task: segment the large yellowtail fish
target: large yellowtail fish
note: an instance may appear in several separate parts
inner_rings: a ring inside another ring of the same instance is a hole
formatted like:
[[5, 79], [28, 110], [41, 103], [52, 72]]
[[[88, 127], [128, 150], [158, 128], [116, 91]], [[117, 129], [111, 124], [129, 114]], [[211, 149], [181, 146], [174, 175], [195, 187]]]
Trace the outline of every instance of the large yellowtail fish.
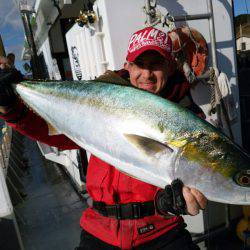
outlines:
[[49, 127], [53, 126], [57, 132], [66, 135], [79, 145], [98, 157], [114, 166], [119, 170], [138, 179], [162, 188], [176, 178], [180, 178], [184, 184], [199, 189], [209, 200], [232, 204], [250, 204], [250, 160], [248, 155], [228, 138], [207, 122], [199, 118], [190, 111], [160, 97], [144, 91], [130, 87], [91, 81], [83, 81], [81, 82], [26, 82], [16, 85], [16, 90], [25, 103], [48, 122]]

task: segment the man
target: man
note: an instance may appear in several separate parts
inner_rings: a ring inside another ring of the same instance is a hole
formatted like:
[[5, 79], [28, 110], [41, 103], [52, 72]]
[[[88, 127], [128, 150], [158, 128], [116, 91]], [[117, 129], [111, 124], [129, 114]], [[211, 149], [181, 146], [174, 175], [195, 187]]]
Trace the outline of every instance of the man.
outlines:
[[[185, 229], [185, 224], [180, 214], [186, 214], [194, 215], [198, 214], [200, 209], [205, 209], [206, 199], [198, 190], [183, 186], [181, 181], [175, 180], [163, 190], [123, 174], [107, 163], [92, 155], [88, 164], [87, 177], [87, 190], [93, 201], [93, 206], [84, 211], [80, 223], [83, 230], [80, 245], [77, 249], [181, 249], [199, 249], [192, 242], [190, 235]], [[196, 113], [202, 114], [201, 110], [194, 104], [189, 93], [189, 85], [181, 73], [177, 71], [170, 76], [170, 71], [173, 60], [171, 56], [172, 44], [166, 34], [154, 28], [145, 28], [133, 34], [129, 43], [127, 58], [124, 69], [117, 72], [109, 72], [100, 77], [99, 81], [109, 81], [133, 86], [161, 96], [170, 100], [184, 104]], [[3, 92], [8, 89], [7, 85], [2, 91], [2, 96], [8, 96], [8, 105], [3, 105], [0, 98], [2, 117], [9, 125], [23, 134], [63, 150], [68, 149], [79, 149], [79, 146], [63, 135], [49, 136], [46, 122], [24, 106], [12, 92]], [[7, 77], [2, 82], [9, 82]], [[17, 76], [16, 83], [19, 80]]]
[[9, 59], [2, 56], [0, 56], [0, 70], [2, 70], [6, 68], [10, 68], [11, 66], [10, 65], [10, 61], [8, 60]]
[[15, 68], [15, 54], [11, 53], [10, 52], [7, 56], [8, 61], [11, 68]]
[[3, 70], [7, 68], [9, 69], [10, 68], [15, 68], [15, 55], [13, 53], [9, 53], [6, 58], [1, 56], [0, 57], [0, 70]]

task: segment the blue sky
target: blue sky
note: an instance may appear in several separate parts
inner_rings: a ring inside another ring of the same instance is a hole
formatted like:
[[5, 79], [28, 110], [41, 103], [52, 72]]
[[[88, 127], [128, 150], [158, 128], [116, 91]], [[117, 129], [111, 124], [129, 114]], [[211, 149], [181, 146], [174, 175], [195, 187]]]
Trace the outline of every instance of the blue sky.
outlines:
[[[24, 70], [22, 66], [24, 62], [20, 61], [21, 53], [24, 41], [24, 35], [22, 23], [19, 13], [15, 4], [14, 5], [14, 0], [0, 0], [0, 32], [6, 49], [6, 53], [14, 52], [16, 56], [16, 67], [22, 71]], [[236, 16], [240, 14], [247, 13], [247, 7], [250, 15], [250, 0], [234, 0], [235, 14]], [[35, 0], [25, 0], [31, 4]], [[246, 8], [246, 3], [248, 4]]]
[[[16, 56], [16, 67], [21, 70], [23, 71], [23, 67], [22, 66], [24, 62], [20, 61], [21, 56], [21, 52], [23, 47], [24, 41], [24, 33], [21, 18], [16, 5], [13, 0], [0, 0], [0, 32], [6, 51], [7, 54], [11, 52], [15, 54]], [[29, 0], [26, 2], [30, 3], [34, 2], [33, 0]]]
[[250, 0], [234, 0], [235, 16], [242, 14], [243, 14], [247, 13], [247, 9], [248, 10], [248, 14], [250, 14]]

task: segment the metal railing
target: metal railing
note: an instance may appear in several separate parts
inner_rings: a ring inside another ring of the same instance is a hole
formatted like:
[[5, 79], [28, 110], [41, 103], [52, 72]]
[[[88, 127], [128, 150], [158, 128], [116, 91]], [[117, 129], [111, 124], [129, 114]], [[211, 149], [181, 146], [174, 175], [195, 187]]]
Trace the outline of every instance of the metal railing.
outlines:
[[7, 175], [7, 171], [9, 162], [10, 150], [11, 145], [12, 131], [10, 127], [3, 127], [1, 132], [3, 133], [0, 136], [1, 136], [0, 147], [0, 166], [3, 168], [5, 176]]
[[[16, 154], [18, 152], [15, 152], [19, 147], [23, 146], [14, 138], [11, 127], [6, 126], [2, 128], [0, 136], [0, 166], [3, 170], [3, 172], [8, 189], [12, 189], [18, 196], [23, 201], [18, 189], [22, 186], [20, 178], [22, 171], [18, 165], [21, 161], [20, 154]], [[13, 226], [14, 226], [18, 242], [21, 250], [24, 250], [24, 248], [19, 229], [16, 219], [15, 212], [14, 207], [11, 213], [4, 218], [13, 220]], [[7, 194], [4, 196], [10, 196], [8, 190], [6, 190]], [[15, 141], [15, 145], [13, 148], [13, 138]], [[10, 152], [13, 151], [13, 153]], [[16, 158], [14, 156], [13, 158], [14, 154]]]

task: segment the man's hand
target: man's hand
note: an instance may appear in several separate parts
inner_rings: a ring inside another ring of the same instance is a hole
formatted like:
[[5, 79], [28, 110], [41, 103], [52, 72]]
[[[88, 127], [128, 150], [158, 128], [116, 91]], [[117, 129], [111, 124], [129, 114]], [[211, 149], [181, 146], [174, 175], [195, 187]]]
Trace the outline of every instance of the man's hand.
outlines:
[[156, 195], [155, 199], [155, 203], [156, 209], [158, 213], [164, 215], [168, 215], [169, 213], [177, 215], [185, 214], [194, 215], [198, 214], [200, 209], [205, 209], [206, 204], [207, 200], [204, 195], [194, 188], [190, 188], [183, 185], [182, 181], [176, 178], [171, 184], [166, 186], [164, 190], [160, 190]]
[[207, 200], [205, 196], [195, 188], [191, 188], [184, 186], [182, 191], [186, 204], [187, 213], [191, 215], [196, 215], [199, 213], [200, 209], [204, 210], [206, 206], [207, 202]]

